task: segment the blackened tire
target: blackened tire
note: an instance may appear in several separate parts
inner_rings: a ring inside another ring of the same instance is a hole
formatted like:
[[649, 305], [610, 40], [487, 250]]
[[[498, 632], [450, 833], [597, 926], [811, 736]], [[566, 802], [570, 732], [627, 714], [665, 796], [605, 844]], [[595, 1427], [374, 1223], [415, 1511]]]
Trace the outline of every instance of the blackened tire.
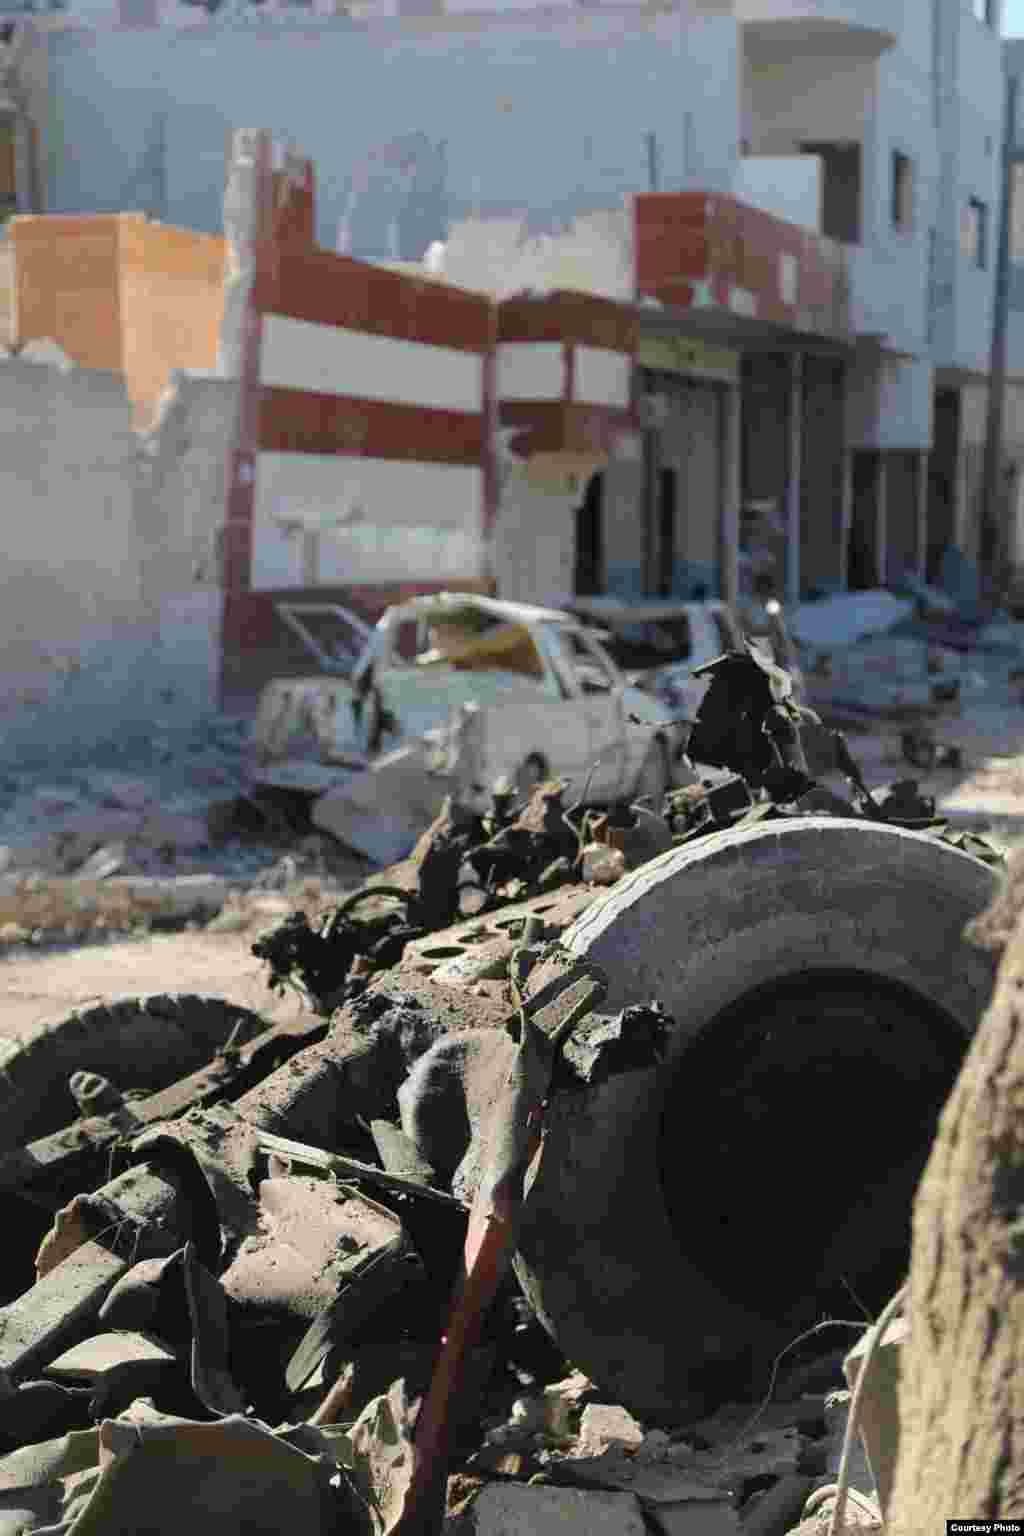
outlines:
[[[847, 1215], [842, 1190], [900, 1119], [915, 1141], [897, 1209], [862, 1221], [863, 1246], [904, 1239], [918, 1150], [926, 1156], [935, 1118], [992, 991], [993, 959], [963, 940], [964, 927], [991, 902], [999, 881], [992, 868], [930, 836], [860, 821], [815, 817], [735, 829], [668, 852], [621, 880], [562, 937], [571, 953], [597, 962], [611, 979], [605, 1012], [657, 998], [674, 1020], [664, 1066], [619, 1076], [586, 1093], [560, 1095], [547, 1110], [544, 1150], [528, 1192], [516, 1266], [526, 1295], [569, 1359], [642, 1419], [677, 1424], [743, 1387], [794, 1335], [793, 1317], [809, 1305], [813, 1323], [825, 1309], [814, 1276], [794, 1265], [792, 1306], [777, 1301], [788, 1258], [773, 1235], [772, 1209], [818, 1225], [824, 1250], [834, 1246]], [[734, 1080], [747, 1070], [731, 1022], [742, 1018], [747, 1052], [776, 1053], [768, 1079], [787, 1125], [772, 1124], [773, 1094], [758, 1100], [759, 1119], [728, 1099]], [[726, 1182], [717, 1158], [717, 1113], [748, 1139], [746, 1166], [758, 1198], [734, 1170]], [[777, 1157], [776, 1137], [791, 1138], [803, 1107], [817, 1116], [793, 1159]], [[822, 1068], [815, 999], [818, 988], [831, 999], [823, 1077], [811, 1075]], [[828, 1076], [833, 1049], [858, 1088], [847, 1100]], [[931, 1098], [918, 1104], [915, 1087], [919, 1055]], [[774, 1157], [775, 1180], [763, 1194], [759, 1163]], [[687, 1141], [687, 1117], [701, 1120], [706, 1135]], [[722, 1267], [719, 1252], [728, 1230], [732, 1270]], [[665, 1137], [688, 1154], [666, 1163]], [[773, 1023], [756, 1039], [761, 1014]], [[803, 1027], [786, 1029], [791, 1010]]]
[[36, 1026], [26, 1038], [7, 1044], [0, 1068], [0, 1153], [56, 1131], [77, 1118], [80, 1112], [68, 1086], [68, 1078], [79, 1069], [108, 1077], [118, 1089], [154, 1092], [207, 1065], [236, 1028], [235, 1043], [241, 1046], [269, 1027], [257, 1013], [219, 998], [185, 994], [125, 998], [91, 1006]]

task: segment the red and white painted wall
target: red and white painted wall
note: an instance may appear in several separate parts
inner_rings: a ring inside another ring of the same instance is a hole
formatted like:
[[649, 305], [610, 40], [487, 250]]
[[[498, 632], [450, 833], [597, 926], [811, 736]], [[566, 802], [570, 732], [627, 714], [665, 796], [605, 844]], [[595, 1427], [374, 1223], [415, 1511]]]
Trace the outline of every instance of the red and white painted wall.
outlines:
[[272, 608], [276, 597], [315, 593], [375, 619], [390, 600], [413, 591], [498, 586], [504, 595], [538, 600], [572, 592], [573, 512], [587, 478], [632, 430], [631, 397], [635, 327], [629, 308], [590, 295], [562, 293], [501, 301], [430, 278], [370, 265], [313, 245], [313, 176], [310, 164], [278, 155], [265, 135], [250, 135], [250, 225], [236, 236], [236, 267], [251, 270], [238, 329], [239, 410], [228, 466], [222, 684], [226, 698], [248, 693], [279, 664], [282, 636]]
[[238, 421], [229, 457], [222, 682], [226, 697], [249, 693], [275, 664], [282, 638], [273, 610], [274, 598], [311, 593], [353, 607], [372, 621], [390, 601], [418, 590], [488, 584], [487, 534], [493, 514], [494, 481], [490, 465], [489, 392], [493, 371], [493, 308], [486, 297], [380, 268], [317, 248], [313, 243], [313, 174], [308, 162], [284, 164], [265, 135], [255, 135], [250, 248], [240, 254], [252, 267], [240, 329]]

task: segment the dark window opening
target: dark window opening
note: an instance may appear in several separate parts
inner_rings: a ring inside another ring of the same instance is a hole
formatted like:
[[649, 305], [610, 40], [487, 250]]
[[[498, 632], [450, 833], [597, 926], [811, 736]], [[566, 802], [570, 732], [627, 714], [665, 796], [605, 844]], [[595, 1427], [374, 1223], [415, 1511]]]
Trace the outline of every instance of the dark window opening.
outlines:
[[961, 244], [963, 252], [972, 265], [981, 270], [986, 270], [988, 263], [988, 205], [976, 197], [968, 200], [964, 215]]
[[663, 469], [659, 477], [659, 567], [658, 594], [663, 597], [671, 597], [673, 589], [676, 548], [677, 472], [673, 469]]
[[892, 153], [891, 186], [891, 224], [894, 229], [907, 232], [912, 228], [913, 218], [913, 164], [909, 157], [895, 149]]
[[575, 571], [574, 586], [576, 594], [582, 596], [600, 595], [603, 591], [605, 578], [604, 561], [603, 499], [604, 475], [599, 472], [590, 478], [581, 504], [576, 511]]
[[799, 145], [801, 153], [818, 156], [822, 163], [820, 218], [821, 233], [828, 238], [847, 244], [859, 244], [861, 236], [862, 153], [859, 143], [806, 142]]

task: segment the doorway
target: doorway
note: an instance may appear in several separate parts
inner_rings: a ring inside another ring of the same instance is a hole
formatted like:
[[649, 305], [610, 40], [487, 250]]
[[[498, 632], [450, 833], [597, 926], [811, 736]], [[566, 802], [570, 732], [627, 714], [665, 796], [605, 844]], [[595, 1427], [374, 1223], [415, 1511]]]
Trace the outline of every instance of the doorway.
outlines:
[[605, 584], [604, 509], [603, 501], [604, 473], [600, 471], [590, 477], [581, 503], [575, 512], [575, 556], [574, 591], [577, 596], [602, 595]]
[[678, 475], [674, 468], [661, 469], [659, 476], [658, 527], [658, 562], [657, 595], [666, 598], [672, 596], [675, 575], [676, 553], [677, 501]]
[[799, 145], [800, 153], [819, 157], [822, 164], [821, 192], [819, 213], [821, 233], [828, 238], [847, 244], [858, 245], [861, 239], [862, 167], [861, 144], [854, 142], [806, 142]]
[[878, 496], [880, 457], [879, 452], [862, 450], [853, 453], [851, 470], [852, 486], [852, 512], [850, 528], [848, 558], [848, 586], [851, 591], [874, 589], [878, 584]]
[[956, 510], [960, 430], [960, 392], [955, 389], [937, 389], [934, 394], [932, 447], [929, 457], [928, 480], [926, 579], [933, 584], [940, 584], [944, 552], [956, 542]]

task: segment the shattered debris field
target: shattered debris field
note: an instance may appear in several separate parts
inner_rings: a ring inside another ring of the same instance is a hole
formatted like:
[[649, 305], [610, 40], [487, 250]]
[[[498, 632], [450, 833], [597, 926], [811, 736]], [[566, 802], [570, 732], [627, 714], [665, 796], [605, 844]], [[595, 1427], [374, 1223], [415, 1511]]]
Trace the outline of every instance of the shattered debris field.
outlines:
[[[881, 1527], [892, 1469], [869, 1392], [850, 1433], [850, 1395], [861, 1369], [878, 1386], [895, 1337], [870, 1327], [907, 1276], [911, 1210], [939, 1118], [992, 992], [995, 960], [982, 923], [1002, 887], [1003, 854], [900, 771], [873, 789], [845, 739], [794, 700], [787, 675], [751, 646], [717, 661], [686, 751], [707, 773], [654, 804], [589, 808], [565, 781], [542, 782], [525, 800], [500, 785], [486, 814], [449, 801], [405, 861], [370, 876], [355, 858], [282, 863], [257, 887], [219, 873], [123, 868], [123, 849], [74, 874], [9, 872], [6, 881], [0, 1192], [7, 1236], [0, 1280], [0, 1530], [172, 1532], [187, 1520], [226, 1533], [564, 1532], [683, 1536]], [[871, 1138], [848, 1136], [850, 1105], [871, 1105]], [[124, 939], [46, 953], [51, 938], [75, 945], [99, 930]], [[903, 749], [945, 772], [923, 732]], [[1019, 767], [1008, 764], [996, 787], [1013, 797]]]

